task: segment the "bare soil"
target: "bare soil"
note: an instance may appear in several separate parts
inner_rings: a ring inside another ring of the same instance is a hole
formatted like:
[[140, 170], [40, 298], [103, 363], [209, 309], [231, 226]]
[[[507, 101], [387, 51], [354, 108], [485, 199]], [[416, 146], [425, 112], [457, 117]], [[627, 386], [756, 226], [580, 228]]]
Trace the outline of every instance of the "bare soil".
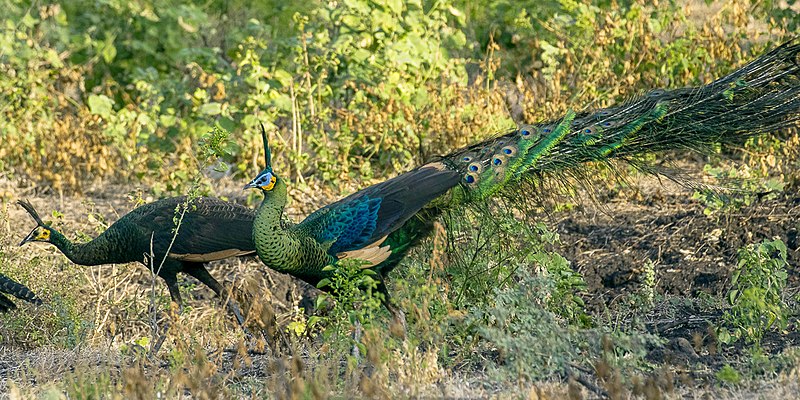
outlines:
[[[674, 368], [691, 381], [697, 378], [705, 381], [725, 364], [734, 364], [747, 357], [749, 346], [740, 343], [728, 347], [717, 342], [712, 325], [720, 322], [721, 312], [715, 307], [704, 307], [701, 298], [723, 299], [731, 286], [731, 276], [736, 266], [738, 249], [749, 244], [780, 238], [788, 246], [788, 275], [787, 298], [798, 292], [800, 283], [798, 231], [800, 227], [800, 190], [792, 186], [782, 193], [760, 196], [751, 204], [739, 209], [705, 215], [705, 205], [691, 198], [691, 191], [670, 183], [651, 184], [646, 178], [632, 197], [612, 199], [604, 204], [584, 204], [581, 211], [564, 214], [554, 224], [563, 244], [556, 250], [573, 263], [573, 267], [582, 274], [588, 285], [586, 296], [587, 304], [594, 315], [608, 315], [628, 293], [640, 287], [644, 265], [650, 259], [654, 264], [659, 304], [647, 315], [641, 316], [649, 332], [660, 336], [669, 343], [663, 348], [654, 349], [647, 358], [652, 362]], [[792, 322], [785, 333], [769, 333], [761, 344], [768, 358], [779, 354], [788, 347], [800, 345], [800, 335], [796, 331], [796, 322]]]

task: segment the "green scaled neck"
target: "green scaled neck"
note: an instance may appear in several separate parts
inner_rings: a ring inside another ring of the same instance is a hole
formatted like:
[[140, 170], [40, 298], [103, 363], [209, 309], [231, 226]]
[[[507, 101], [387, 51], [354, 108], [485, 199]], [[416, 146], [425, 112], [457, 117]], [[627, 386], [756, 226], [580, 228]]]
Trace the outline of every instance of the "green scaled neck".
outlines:
[[49, 228], [51, 233], [49, 242], [56, 246], [63, 254], [75, 264], [91, 266], [92, 265], [98, 265], [108, 263], [108, 252], [106, 246], [102, 246], [100, 242], [96, 239], [86, 243], [74, 243], [67, 238], [55, 229]]
[[280, 272], [289, 273], [297, 277], [309, 279], [318, 273], [319, 264], [326, 265], [325, 261], [319, 260], [327, 257], [313, 240], [305, 240], [296, 232], [290, 229], [284, 229], [281, 223], [282, 215], [287, 202], [287, 188], [282, 179], [278, 178], [272, 190], [262, 192], [265, 196], [257, 212], [253, 226], [253, 237], [257, 253], [260, 259], [269, 267]]
[[281, 220], [287, 201], [287, 187], [283, 179], [277, 178], [273, 188], [268, 191], [262, 190], [262, 194], [264, 194], [264, 198], [257, 211], [256, 218], [264, 221], [262, 222], [276, 229], [281, 229]]
[[262, 261], [270, 267], [279, 271], [286, 271], [284, 254], [280, 251], [288, 247], [280, 245], [289, 239], [286, 231], [282, 227], [281, 220], [287, 201], [287, 188], [282, 179], [278, 178], [272, 190], [267, 191], [263, 190], [264, 198], [257, 211], [253, 227], [253, 237], [257, 253]]

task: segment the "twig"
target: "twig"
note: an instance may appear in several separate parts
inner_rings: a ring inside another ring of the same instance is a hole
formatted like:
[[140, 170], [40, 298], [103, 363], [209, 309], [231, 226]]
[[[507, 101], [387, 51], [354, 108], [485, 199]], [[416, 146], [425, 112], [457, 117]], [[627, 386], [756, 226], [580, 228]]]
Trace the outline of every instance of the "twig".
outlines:
[[579, 372], [574, 372], [571, 368], [571, 366], [565, 366], [564, 371], [565, 375], [567, 379], [571, 378], [582, 385], [590, 391], [594, 393], [602, 398], [610, 398], [608, 392], [591, 382], [583, 375]]

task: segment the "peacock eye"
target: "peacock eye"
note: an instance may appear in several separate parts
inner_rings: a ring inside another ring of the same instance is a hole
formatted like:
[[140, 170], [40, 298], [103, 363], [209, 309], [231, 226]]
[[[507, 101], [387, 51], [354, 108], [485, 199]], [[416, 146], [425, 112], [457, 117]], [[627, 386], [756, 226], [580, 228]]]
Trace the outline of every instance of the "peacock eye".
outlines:
[[531, 135], [531, 132], [529, 130], [525, 129], [524, 129], [520, 131], [520, 133], [523, 137], [527, 137]]
[[464, 179], [466, 183], [471, 184], [475, 183], [476, 180], [474, 175], [470, 174], [466, 174], [468, 175], [465, 175]]
[[468, 165], [467, 170], [470, 172], [478, 174], [482, 172], [483, 171], [483, 167], [481, 163], [477, 162], [472, 162], [472, 163]]
[[517, 152], [517, 148], [514, 146], [510, 145], [502, 148], [501, 151], [504, 154], [510, 157], [516, 156]]
[[472, 161], [472, 157], [470, 156], [464, 156], [462, 159], [463, 162], [468, 162]]
[[501, 156], [494, 156], [492, 160], [492, 164], [495, 166], [499, 166], [503, 165], [505, 161], [505, 157]]

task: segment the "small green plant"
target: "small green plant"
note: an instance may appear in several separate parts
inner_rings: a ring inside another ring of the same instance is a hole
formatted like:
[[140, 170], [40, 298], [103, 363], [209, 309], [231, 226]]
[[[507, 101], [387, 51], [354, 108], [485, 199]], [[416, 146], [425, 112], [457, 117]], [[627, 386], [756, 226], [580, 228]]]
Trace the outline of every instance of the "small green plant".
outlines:
[[621, 302], [623, 307], [620, 311], [628, 315], [633, 322], [640, 323], [643, 315], [654, 308], [656, 297], [656, 281], [655, 266], [654, 261], [647, 259], [639, 272], [639, 284], [636, 290], [627, 295], [623, 302]]
[[514, 284], [504, 288], [496, 288], [488, 299], [492, 305], [483, 309], [472, 308], [465, 320], [487, 349], [496, 349], [498, 356], [495, 360], [498, 364], [492, 371], [497, 377], [528, 380], [549, 379], [576, 365], [591, 368], [593, 362], [602, 359], [611, 366], [624, 371], [640, 367], [645, 363], [646, 347], [658, 341], [648, 334], [639, 332], [631, 334], [610, 331], [605, 327], [585, 328], [569, 324], [552, 301], [560, 290], [556, 276], [531, 274], [520, 267], [514, 277]]
[[726, 364], [716, 373], [716, 378], [721, 381], [730, 384], [737, 384], [741, 382], [741, 377], [738, 371], [730, 365]]
[[695, 191], [692, 198], [699, 201], [705, 205], [704, 214], [711, 215], [729, 210], [737, 210], [745, 206], [751, 205], [757, 198], [756, 193], [766, 193], [765, 197], [769, 199], [774, 198], [785, 189], [783, 180], [764, 176], [759, 170], [744, 166], [738, 169], [733, 167], [713, 166], [705, 164], [704, 171], [726, 185], [731, 185], [737, 187], [737, 191], [729, 192], [721, 192], [708, 188]]
[[585, 313], [585, 303], [578, 293], [587, 287], [582, 275], [571, 268], [568, 260], [556, 253], [539, 252], [529, 255], [529, 260], [535, 262], [543, 267], [547, 276], [554, 284], [546, 303], [547, 309], [566, 319], [568, 323], [583, 327], [588, 327], [592, 325], [591, 317]]
[[772, 241], [766, 240], [759, 244], [753, 244], [739, 249], [737, 268], [732, 277], [732, 288], [728, 293], [728, 300], [731, 306], [723, 315], [723, 320], [727, 327], [718, 327], [718, 339], [725, 344], [742, 339], [759, 347], [764, 334], [775, 326], [783, 330], [787, 324], [788, 307], [783, 299], [783, 291], [787, 282], [787, 247], [780, 239]]
[[[347, 349], [357, 346], [362, 354], [367, 350], [360, 338], [353, 337], [352, 332], [360, 330], [365, 330], [372, 326], [381, 308], [381, 294], [377, 292], [378, 282], [375, 270], [363, 268], [364, 262], [360, 260], [343, 260], [335, 266], [327, 266], [324, 270], [333, 272], [332, 277], [321, 280], [317, 286], [321, 288], [328, 288], [335, 298], [326, 316], [312, 316], [308, 321], [309, 331], [314, 331], [315, 326], [322, 329], [322, 339], [335, 350], [332, 354], [347, 354]], [[320, 310], [325, 308], [325, 304], [332, 300], [332, 296], [324, 294], [317, 298], [316, 308]], [[349, 365], [354, 366], [357, 361], [352, 356], [348, 356]]]

